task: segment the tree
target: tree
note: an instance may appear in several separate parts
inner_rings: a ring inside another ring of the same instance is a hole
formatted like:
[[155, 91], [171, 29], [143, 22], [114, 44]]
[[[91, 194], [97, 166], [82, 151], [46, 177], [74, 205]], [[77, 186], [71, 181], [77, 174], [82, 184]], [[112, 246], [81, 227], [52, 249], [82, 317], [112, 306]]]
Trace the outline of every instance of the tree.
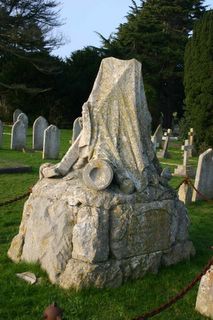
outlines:
[[167, 128], [171, 125], [172, 115], [175, 111], [180, 115], [182, 111], [183, 95], [183, 87], [182, 83], [183, 75], [183, 65], [184, 49], [189, 33], [192, 29], [195, 20], [203, 14], [206, 7], [202, 6], [203, 0], [148, 0], [141, 1], [141, 5], [137, 6], [134, 0], [130, 11], [127, 15], [127, 22], [120, 25], [116, 34], [109, 39], [104, 39], [102, 36], [105, 51], [118, 57], [123, 58], [135, 58], [142, 62], [146, 93], [150, 110], [156, 127], [161, 111], [164, 116], [164, 124]]
[[60, 43], [56, 38], [51, 37], [50, 32], [53, 28], [60, 25], [58, 18], [58, 11], [56, 11], [58, 4], [53, 0], [0, 0], [0, 57], [9, 54], [23, 57], [30, 53], [49, 51]]
[[198, 148], [203, 145], [203, 147], [213, 146], [213, 10], [211, 10], [206, 12], [202, 18], [195, 25], [192, 35], [187, 44], [185, 52], [184, 87], [185, 85], [185, 122], [190, 126], [194, 128], [196, 135], [196, 144]]
[[44, 101], [46, 100], [47, 94], [51, 87], [52, 83], [52, 77], [59, 72], [58, 67], [60, 65], [57, 60], [50, 56], [51, 50], [60, 44], [62, 40], [51, 36], [52, 29], [60, 25], [57, 8], [58, 2], [51, 0], [0, 0], [0, 97], [1, 101], [5, 101], [11, 110], [15, 108], [19, 105], [24, 111], [28, 111], [27, 102], [31, 107], [34, 105], [35, 95], [38, 99], [38, 106], [42, 99], [41, 94], [44, 94]]

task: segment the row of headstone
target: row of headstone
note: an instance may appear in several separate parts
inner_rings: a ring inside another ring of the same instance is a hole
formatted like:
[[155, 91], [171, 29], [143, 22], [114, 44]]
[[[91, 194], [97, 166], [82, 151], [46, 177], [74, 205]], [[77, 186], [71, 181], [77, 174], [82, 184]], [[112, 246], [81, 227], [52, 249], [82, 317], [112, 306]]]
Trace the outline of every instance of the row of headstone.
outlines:
[[[44, 117], [40, 116], [34, 121], [33, 126], [33, 133], [32, 146], [33, 150], [43, 151], [43, 156], [42, 154], [43, 159], [57, 159], [59, 155], [60, 141], [60, 134], [59, 130], [56, 126], [52, 125], [49, 126], [47, 121]], [[12, 127], [11, 140], [11, 149], [16, 150], [23, 150], [26, 146], [26, 138], [28, 126], [28, 119], [27, 115], [23, 113], [20, 109], [16, 109], [13, 114], [13, 119], [14, 123]], [[0, 124], [0, 130], [1, 128], [1, 122]]]

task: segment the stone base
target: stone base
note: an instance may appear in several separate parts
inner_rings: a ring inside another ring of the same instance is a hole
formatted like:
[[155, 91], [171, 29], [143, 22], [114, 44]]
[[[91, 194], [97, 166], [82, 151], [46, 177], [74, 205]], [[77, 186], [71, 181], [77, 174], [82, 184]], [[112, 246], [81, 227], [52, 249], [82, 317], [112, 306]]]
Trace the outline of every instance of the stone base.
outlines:
[[119, 286], [128, 279], [136, 279], [142, 277], [147, 272], [157, 272], [160, 266], [173, 264], [190, 257], [194, 252], [193, 244], [188, 240], [188, 220], [186, 208], [177, 198], [175, 193], [168, 187], [160, 185], [147, 187], [142, 193], [135, 192], [129, 195], [125, 194], [115, 184], [103, 191], [97, 191], [87, 188], [84, 184], [80, 174], [75, 172], [62, 179], [51, 179], [45, 178], [39, 181], [34, 187], [31, 195], [25, 204], [22, 220], [18, 235], [14, 237], [7, 255], [14, 261], [39, 262], [44, 270], [46, 270], [52, 283], [55, 283], [65, 288], [80, 288], [93, 286], [98, 287], [115, 287]]
[[178, 165], [179, 166], [175, 169], [174, 174], [174, 176], [180, 176], [184, 177], [189, 176], [187, 177], [193, 178], [195, 177], [196, 169], [194, 167], [190, 166]]

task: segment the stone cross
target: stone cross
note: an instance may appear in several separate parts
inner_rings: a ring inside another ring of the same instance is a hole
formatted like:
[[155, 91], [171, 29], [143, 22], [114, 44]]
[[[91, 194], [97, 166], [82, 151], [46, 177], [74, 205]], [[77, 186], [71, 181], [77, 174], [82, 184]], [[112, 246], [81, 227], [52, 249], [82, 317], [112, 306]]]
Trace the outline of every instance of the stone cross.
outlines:
[[[195, 186], [198, 191], [202, 193], [205, 197], [209, 199], [213, 199], [213, 151], [211, 148], [202, 153], [199, 157], [198, 164], [196, 173], [195, 182]], [[195, 200], [203, 199], [201, 195], [194, 190], [193, 192], [192, 201], [197, 201]]]
[[15, 123], [16, 122], [19, 115], [20, 114], [23, 112], [19, 109], [16, 109], [13, 113], [13, 123]]
[[19, 114], [17, 118], [17, 120], [20, 120], [24, 123], [26, 130], [27, 133], [28, 125], [28, 118], [26, 114], [22, 112], [22, 113]]
[[3, 123], [0, 119], [0, 148], [2, 146], [3, 140]]
[[40, 116], [34, 121], [33, 126], [33, 149], [36, 150], [43, 150], [43, 146], [44, 134], [45, 129], [47, 129], [48, 125], [48, 123], [46, 119], [44, 117]]
[[165, 137], [163, 148], [163, 149], [158, 152], [157, 154], [159, 158], [168, 158], [168, 152], [169, 140], [170, 136], [167, 134]]
[[43, 154], [43, 159], [57, 159], [59, 155], [60, 139], [60, 132], [58, 128], [54, 125], [50, 125], [44, 132]]
[[185, 139], [184, 145], [180, 149], [184, 151], [183, 160], [183, 164], [178, 166], [175, 170], [174, 173], [174, 175], [179, 176], [184, 176], [194, 177], [195, 173], [194, 167], [188, 165], [188, 161], [189, 155], [188, 156], [189, 149], [190, 151], [192, 147], [189, 143], [188, 138], [186, 141]]
[[11, 142], [11, 149], [18, 150], [22, 150], [26, 145], [26, 128], [24, 124], [21, 120], [17, 120], [12, 127]]

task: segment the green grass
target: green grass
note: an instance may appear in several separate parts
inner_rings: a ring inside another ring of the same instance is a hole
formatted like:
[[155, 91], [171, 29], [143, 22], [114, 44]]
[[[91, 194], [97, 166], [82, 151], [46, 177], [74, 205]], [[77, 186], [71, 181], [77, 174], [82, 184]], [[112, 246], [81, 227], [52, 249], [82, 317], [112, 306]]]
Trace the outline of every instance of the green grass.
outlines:
[[[212, 255], [209, 246], [213, 245], [212, 240], [213, 221], [212, 216], [212, 204], [201, 201], [188, 207], [191, 221], [190, 236], [194, 243], [197, 252], [194, 258], [171, 267], [162, 268], [157, 275], [149, 274], [140, 280], [128, 282], [119, 288], [102, 290], [94, 289], [89, 289], [78, 292], [71, 290], [64, 290], [49, 283], [46, 273], [37, 265], [31, 265], [23, 263], [15, 264], [6, 255], [13, 236], [17, 234], [22, 215], [24, 200], [0, 208], [0, 319], [9, 320], [13, 319], [24, 320], [41, 319], [42, 313], [46, 306], [55, 301], [59, 304], [64, 311], [64, 320], [129, 320], [144, 313], [166, 301], [191, 281], [207, 262]], [[0, 202], [23, 193], [38, 180], [38, 169], [42, 163], [41, 152], [27, 153], [18, 152], [9, 150], [10, 135], [4, 135], [4, 147], [0, 152], [0, 161], [15, 162], [26, 165], [31, 165], [33, 169], [32, 173], [18, 174], [0, 174]], [[172, 320], [194, 320], [205, 319], [194, 310], [198, 285], [196, 285], [183, 299], [153, 319]], [[15, 274], [23, 271], [31, 271], [41, 278], [41, 284], [31, 286], [17, 278]], [[71, 132], [67, 130], [62, 130], [61, 138], [62, 138], [60, 158], [69, 147]], [[181, 163], [181, 154], [177, 148], [170, 148], [171, 158], [162, 162], [169, 163]], [[178, 185], [182, 178], [174, 177], [170, 182], [173, 187]], [[29, 129], [28, 140], [28, 148], [31, 148], [30, 142], [33, 135]], [[197, 163], [197, 158], [193, 158], [193, 162]], [[175, 165], [169, 165], [173, 170]]]

